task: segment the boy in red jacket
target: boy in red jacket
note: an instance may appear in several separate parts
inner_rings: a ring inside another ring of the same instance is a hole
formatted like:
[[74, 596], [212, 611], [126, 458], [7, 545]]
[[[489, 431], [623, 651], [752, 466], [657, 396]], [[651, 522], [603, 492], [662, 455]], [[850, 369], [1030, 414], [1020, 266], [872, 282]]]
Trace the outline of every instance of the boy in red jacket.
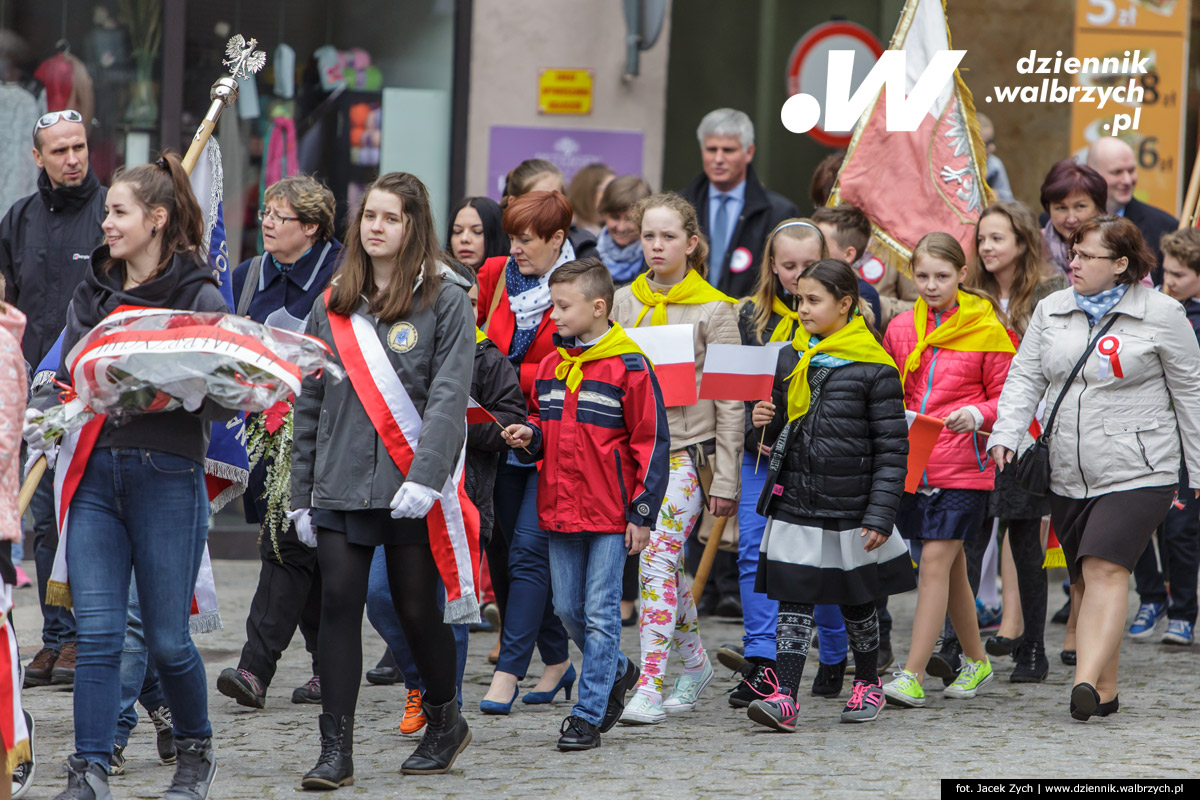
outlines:
[[549, 277], [556, 350], [538, 365], [527, 424], [509, 425], [504, 436], [521, 460], [543, 459], [538, 486], [538, 524], [550, 534], [550, 565], [555, 611], [583, 655], [578, 701], [562, 725], [557, 747], [563, 751], [594, 749], [620, 716], [627, 692], [636, 684], [640, 670], [620, 652], [620, 611], [621, 579], [626, 555], [638, 553], [647, 545], [665, 495], [669, 468], [669, 433], [661, 393], [648, 360], [618, 324], [608, 321], [614, 293], [610, 272], [598, 258], [587, 258], [559, 266]]

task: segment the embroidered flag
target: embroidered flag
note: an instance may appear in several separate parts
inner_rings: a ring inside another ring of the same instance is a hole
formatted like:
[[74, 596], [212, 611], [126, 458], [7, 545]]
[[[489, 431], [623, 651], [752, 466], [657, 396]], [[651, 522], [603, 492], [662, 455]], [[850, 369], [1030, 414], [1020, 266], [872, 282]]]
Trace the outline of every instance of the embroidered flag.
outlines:
[[909, 429], [909, 442], [908, 469], [905, 486], [905, 492], [914, 493], [920, 485], [928, 461], [944, 426], [944, 420], [908, 410], [905, 413]]
[[637, 328], [626, 328], [625, 332], [650, 359], [663, 396], [664, 405], [668, 407], [694, 405], [697, 399], [697, 389], [694, 341], [694, 326], [690, 324], [674, 324]]
[[732, 400], [753, 402], [770, 399], [780, 348], [786, 345], [790, 346], [790, 342], [778, 342], [765, 346], [753, 346], [712, 344], [707, 347], [699, 395], [700, 399], [719, 400]]
[[499, 424], [498, 420], [486, 409], [476, 402], [474, 398], [468, 397], [468, 403], [466, 417], [468, 425], [481, 424], [491, 422]]
[[[850, 203], [861, 209], [871, 221], [872, 235], [869, 251], [905, 273], [912, 248], [929, 231], [946, 231], [955, 237], [967, 252], [974, 252], [974, 222], [995, 196], [985, 182], [986, 150], [979, 131], [972, 94], [956, 69], [953, 81], [945, 86], [915, 132], [887, 131], [885, 85], [857, 125], [828, 204]], [[910, 96], [935, 53], [952, 49], [943, 0], [907, 0], [889, 48], [906, 52], [905, 96]]]
[[[204, 217], [204, 243], [214, 275], [218, 279], [221, 292], [231, 312], [235, 307], [232, 292], [232, 273], [223, 220], [223, 170], [219, 145], [215, 136], [209, 138], [204, 152], [191, 173], [190, 182]], [[249, 472], [244, 415], [239, 415], [225, 423], [213, 423], [205, 462], [206, 482], [210, 499], [210, 509], [214, 513], [246, 490]]]

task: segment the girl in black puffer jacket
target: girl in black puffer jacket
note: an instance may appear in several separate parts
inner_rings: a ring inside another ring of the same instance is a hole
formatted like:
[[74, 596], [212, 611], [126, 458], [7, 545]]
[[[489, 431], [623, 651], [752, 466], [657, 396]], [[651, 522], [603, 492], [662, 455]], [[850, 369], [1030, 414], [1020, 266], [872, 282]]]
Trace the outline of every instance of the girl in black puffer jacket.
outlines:
[[755, 427], [766, 427], [766, 441], [775, 441], [758, 512], [768, 517], [755, 588], [780, 602], [777, 629], [778, 686], [770, 696], [752, 703], [747, 711], [752, 720], [779, 730], [793, 731], [797, 712], [795, 699], [811, 636], [814, 603], [839, 604], [854, 652], [856, 675], [851, 697], [841, 714], [844, 722], [863, 722], [875, 719], [885, 700], [876, 670], [879, 640], [875, 598], [916, 588], [910, 559], [902, 539], [891, 536], [907, 470], [907, 427], [898, 370], [860, 313], [856, 275], [843, 261], [823, 260], [805, 269], [797, 283], [799, 328], [791, 345], [782, 348], [771, 400], [756, 404], [751, 418]]

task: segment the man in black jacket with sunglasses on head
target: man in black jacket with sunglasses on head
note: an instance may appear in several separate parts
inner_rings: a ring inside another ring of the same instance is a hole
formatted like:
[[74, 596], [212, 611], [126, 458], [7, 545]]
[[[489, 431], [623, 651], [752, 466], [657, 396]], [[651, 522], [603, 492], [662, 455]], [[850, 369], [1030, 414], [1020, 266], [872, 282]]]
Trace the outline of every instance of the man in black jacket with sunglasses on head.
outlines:
[[[27, 362], [37, 368], [64, 328], [68, 303], [90, 264], [90, 254], [101, 242], [106, 192], [89, 168], [87, 128], [79, 111], [65, 110], [42, 115], [33, 132], [33, 156], [40, 169], [38, 192], [16, 202], [0, 222], [0, 272], [6, 281], [5, 300], [24, 312], [29, 320], [21, 347]], [[35, 557], [43, 616], [43, 647], [25, 669], [25, 687], [73, 682], [75, 658], [75, 621], [69, 609], [44, 605], [45, 591], [58, 542], [53, 503], [53, 472], [47, 471], [31, 504], [34, 521]]]

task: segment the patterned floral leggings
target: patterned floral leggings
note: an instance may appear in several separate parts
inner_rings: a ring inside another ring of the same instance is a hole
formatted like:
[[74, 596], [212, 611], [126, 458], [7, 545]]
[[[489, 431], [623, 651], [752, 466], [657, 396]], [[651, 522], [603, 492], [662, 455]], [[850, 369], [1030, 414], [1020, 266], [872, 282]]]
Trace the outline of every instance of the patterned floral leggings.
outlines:
[[698, 474], [687, 451], [681, 450], [670, 454], [670, 476], [663, 505], [649, 544], [641, 554], [640, 573], [642, 606], [640, 620], [641, 670], [638, 691], [652, 698], [661, 698], [668, 651], [673, 643], [686, 668], [698, 668], [704, 663], [705, 653], [700, 639], [698, 618], [690, 581], [684, 570], [683, 546], [701, 513], [703, 500]]

